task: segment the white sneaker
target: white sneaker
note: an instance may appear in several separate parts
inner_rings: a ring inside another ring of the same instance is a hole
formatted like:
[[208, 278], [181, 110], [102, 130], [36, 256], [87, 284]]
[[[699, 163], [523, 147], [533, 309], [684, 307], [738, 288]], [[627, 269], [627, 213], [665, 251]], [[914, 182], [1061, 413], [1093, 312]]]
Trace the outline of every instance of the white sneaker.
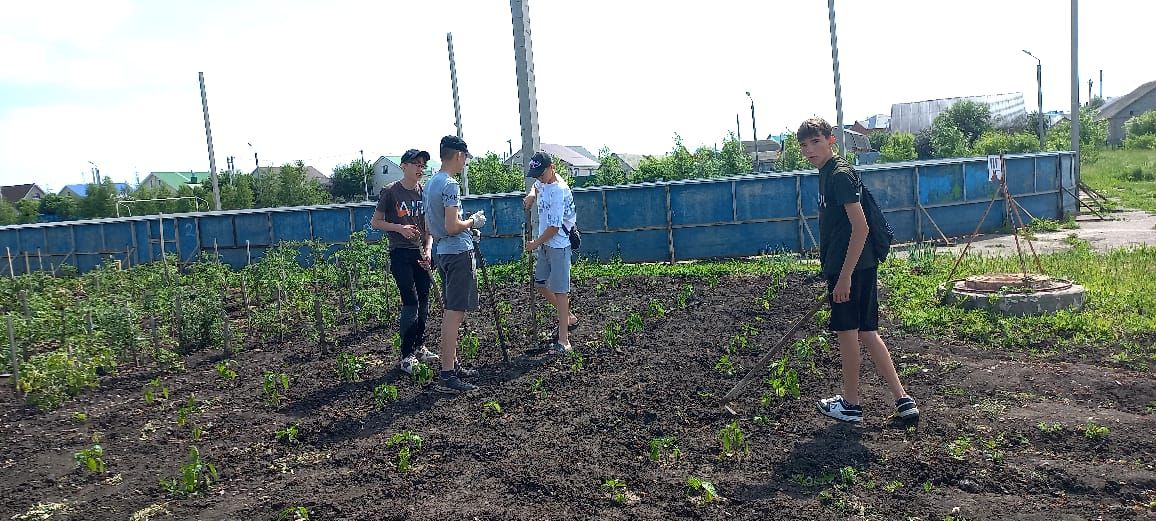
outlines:
[[403, 358], [400, 362], [399, 366], [402, 371], [410, 375], [413, 375], [416, 367], [419, 363], [416, 357], [412, 356], [408, 356]]
[[833, 397], [819, 400], [817, 407], [820, 413], [838, 420], [851, 423], [859, 423], [862, 419], [862, 411], [861, 406], [848, 404], [839, 394]]
[[415, 354], [422, 362], [429, 364], [440, 360], [440, 356], [436, 353], [430, 350], [424, 346], [421, 346], [416, 349]]

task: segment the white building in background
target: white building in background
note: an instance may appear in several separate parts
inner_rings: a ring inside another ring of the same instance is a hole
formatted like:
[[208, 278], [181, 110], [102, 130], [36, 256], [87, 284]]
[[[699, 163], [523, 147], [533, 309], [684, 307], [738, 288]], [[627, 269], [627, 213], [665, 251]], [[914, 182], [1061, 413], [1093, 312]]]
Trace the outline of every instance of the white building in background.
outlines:
[[1015, 126], [1023, 121], [1027, 114], [1022, 93], [1001, 94], [961, 97], [893, 104], [891, 109], [890, 132], [902, 132], [915, 133], [930, 127], [936, 116], [945, 111], [956, 103], [966, 100], [982, 103], [989, 106], [994, 126], [1001, 129]]

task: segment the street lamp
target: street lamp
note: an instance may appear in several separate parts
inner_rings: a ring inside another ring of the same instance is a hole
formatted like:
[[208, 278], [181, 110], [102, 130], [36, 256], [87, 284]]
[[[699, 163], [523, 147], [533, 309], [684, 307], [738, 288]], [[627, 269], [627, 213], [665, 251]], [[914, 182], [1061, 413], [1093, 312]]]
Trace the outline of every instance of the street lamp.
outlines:
[[1045, 149], [1045, 138], [1044, 115], [1042, 109], [1042, 63], [1039, 58], [1034, 56], [1030, 51], [1024, 49], [1023, 52], [1032, 58], [1037, 60], [1036, 74], [1037, 78], [1038, 121], [1038, 131], [1041, 150]]
[[754, 168], [755, 172], [759, 172], [758, 140], [758, 136], [755, 117], [755, 105], [752, 97], [750, 91], [746, 91], [745, 93], [751, 102], [752, 126], [754, 149]]

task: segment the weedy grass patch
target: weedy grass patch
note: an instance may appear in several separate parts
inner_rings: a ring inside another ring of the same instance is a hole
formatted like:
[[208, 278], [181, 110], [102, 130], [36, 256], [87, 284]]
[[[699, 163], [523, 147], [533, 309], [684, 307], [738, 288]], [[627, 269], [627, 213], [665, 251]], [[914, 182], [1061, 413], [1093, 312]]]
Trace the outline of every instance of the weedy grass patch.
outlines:
[[1101, 194], [1118, 200], [1116, 207], [1134, 208], [1156, 213], [1156, 150], [1121, 149], [1101, 151], [1099, 158], [1093, 163], [1081, 166], [1081, 180]]
[[162, 488], [171, 495], [178, 498], [186, 498], [206, 492], [213, 482], [218, 480], [219, 476], [215, 466], [203, 459], [198, 448], [190, 446], [188, 462], [181, 469], [180, 475], [175, 478], [162, 479], [160, 483]]
[[95, 444], [88, 448], [83, 449], [74, 453], [74, 460], [79, 468], [85, 469], [92, 473], [97, 474], [104, 473], [106, 467], [104, 459], [104, 450], [99, 444]]

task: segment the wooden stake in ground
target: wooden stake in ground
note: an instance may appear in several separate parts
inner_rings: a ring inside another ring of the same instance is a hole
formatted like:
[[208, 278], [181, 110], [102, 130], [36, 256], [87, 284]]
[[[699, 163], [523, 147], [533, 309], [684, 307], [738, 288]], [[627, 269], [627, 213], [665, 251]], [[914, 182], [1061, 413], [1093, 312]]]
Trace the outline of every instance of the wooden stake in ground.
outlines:
[[6, 251], [8, 268], [10, 278], [15, 278], [13, 263], [11, 251], [10, 247], [6, 247]]
[[221, 304], [219, 308], [220, 319], [222, 324], [222, 329], [223, 351], [225, 357], [230, 358], [233, 356], [231, 332], [228, 316], [226, 309], [228, 297], [228, 285], [227, 276], [223, 276], [221, 291]]
[[15, 388], [19, 389], [20, 376], [19, 375], [19, 363], [18, 352], [15, 340], [13, 322], [11, 312], [6, 315], [7, 321], [7, 329], [10, 349], [9, 354], [10, 363], [12, 371], [12, 376]]
[[20, 290], [18, 293], [18, 297], [20, 301], [25, 319], [31, 319], [30, 307], [28, 303], [28, 296], [26, 290]]
[[[534, 252], [527, 252], [528, 280], [528, 305], [530, 309], [530, 314], [528, 315], [527, 334], [528, 340], [531, 344], [536, 345], [539, 328], [539, 320], [535, 300], [536, 291], [534, 285]], [[532, 216], [530, 208], [525, 208], [525, 242], [528, 243], [533, 240], [532, 221]]]

